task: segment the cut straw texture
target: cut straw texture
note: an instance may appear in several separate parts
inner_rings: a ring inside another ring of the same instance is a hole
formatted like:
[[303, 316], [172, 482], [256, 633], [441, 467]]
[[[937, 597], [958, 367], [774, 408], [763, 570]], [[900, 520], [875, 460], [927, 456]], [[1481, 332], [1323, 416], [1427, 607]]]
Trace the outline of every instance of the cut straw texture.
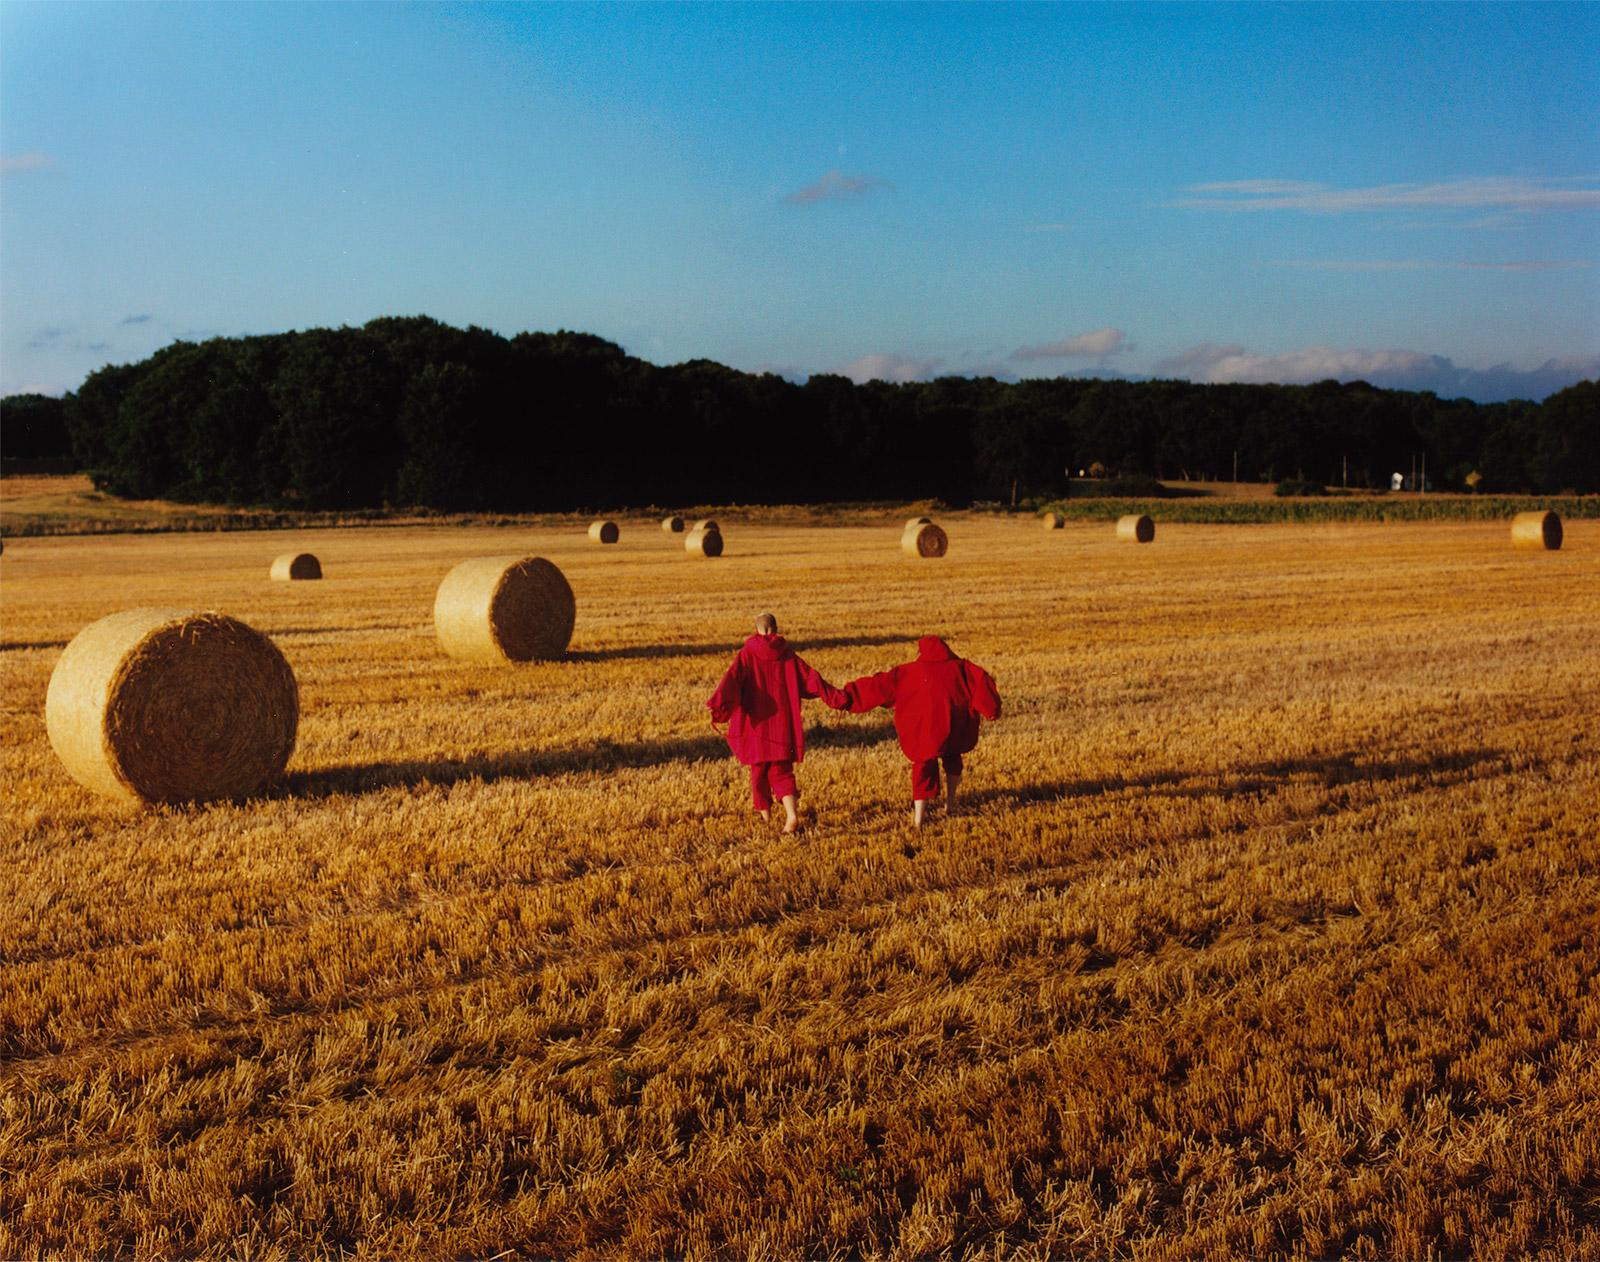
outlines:
[[935, 558], [945, 556], [948, 545], [948, 538], [942, 528], [927, 519], [914, 519], [904, 527], [902, 535], [902, 548], [908, 555], [921, 558]]
[[1155, 523], [1148, 515], [1126, 515], [1119, 518], [1116, 524], [1116, 536], [1118, 540], [1146, 543], [1152, 542], [1155, 534]]
[[280, 555], [272, 562], [269, 574], [270, 580], [281, 581], [319, 580], [323, 577], [319, 559], [311, 553], [286, 553]]
[[685, 549], [688, 554], [714, 558], [722, 554], [724, 547], [722, 535], [715, 521], [708, 521], [697, 525], [685, 536]]
[[280, 776], [296, 743], [299, 692], [291, 667], [268, 637], [225, 614], [139, 607], [110, 615], [86, 627], [67, 645], [51, 676], [45, 703], [49, 741], [71, 776], [89, 788], [119, 799], [158, 803], [244, 797], [260, 791]]
[[612, 544], [618, 542], [620, 535], [619, 527], [616, 522], [609, 520], [599, 520], [592, 523], [588, 530], [588, 535], [591, 541], [604, 544]]
[[664, 518], [661, 524], [663, 531], [669, 533], [682, 533], [686, 527], [683, 518], [676, 516], [669, 516]]
[[554, 564], [541, 557], [498, 556], [471, 559], [455, 566], [438, 586], [434, 609], [435, 633], [446, 654], [461, 660], [492, 664], [558, 658], [567, 650], [575, 620], [575, 600], [568, 581]]
[[1560, 518], [1556, 513], [1548, 511], [1531, 511], [1514, 515], [1511, 526], [1511, 538], [1514, 546], [1519, 548], [1545, 550], [1560, 550], [1563, 538], [1563, 528]]
[[1052, 530], [1064, 528], [1065, 520], [1061, 515], [1053, 512], [1048, 512], [1041, 515], [1040, 522], [1043, 529]]

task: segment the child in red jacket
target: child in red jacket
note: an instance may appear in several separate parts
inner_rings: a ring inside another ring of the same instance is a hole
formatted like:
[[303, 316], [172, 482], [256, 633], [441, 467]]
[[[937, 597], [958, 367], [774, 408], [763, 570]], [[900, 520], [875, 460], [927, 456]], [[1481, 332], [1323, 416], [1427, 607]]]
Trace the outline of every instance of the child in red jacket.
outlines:
[[750, 769], [753, 805], [764, 819], [769, 818], [773, 794], [780, 798], [788, 816], [784, 832], [791, 835], [799, 830], [794, 764], [803, 760], [804, 739], [801, 700], [820, 697], [833, 709], [844, 709], [848, 698], [788, 647], [772, 614], [764, 613], [756, 619], [756, 634], [747, 639], [707, 703], [713, 727], [727, 721], [730, 750]]
[[913, 823], [922, 826], [928, 801], [938, 797], [940, 786], [939, 763], [943, 762], [947, 785], [946, 808], [953, 811], [963, 767], [961, 755], [976, 747], [981, 718], [998, 720], [1002, 705], [993, 677], [977, 665], [956, 656], [941, 638], [927, 635], [918, 641], [918, 659], [880, 674], [856, 679], [845, 688], [852, 712], [861, 713], [882, 705], [893, 705], [894, 721], [903, 753], [912, 761]]

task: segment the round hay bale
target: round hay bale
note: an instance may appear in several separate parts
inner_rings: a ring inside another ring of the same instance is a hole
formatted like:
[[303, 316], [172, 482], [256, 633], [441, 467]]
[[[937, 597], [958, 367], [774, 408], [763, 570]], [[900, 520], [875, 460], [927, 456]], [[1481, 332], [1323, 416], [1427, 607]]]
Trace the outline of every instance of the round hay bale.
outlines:
[[1546, 550], [1559, 550], [1563, 537], [1563, 527], [1558, 514], [1548, 511], [1531, 511], [1514, 515], [1511, 526], [1511, 536], [1513, 545], [1519, 548]]
[[540, 556], [499, 556], [469, 559], [452, 568], [437, 588], [434, 612], [436, 635], [443, 650], [454, 659], [486, 663], [520, 662], [561, 657], [569, 643], [575, 620], [575, 600], [568, 582], [556, 566]]
[[676, 516], [668, 516], [661, 522], [663, 531], [669, 533], [682, 533], [685, 528], [684, 520], [680, 517]]
[[299, 692], [291, 667], [268, 637], [225, 614], [139, 607], [110, 615], [82, 629], [66, 647], [52, 674], [45, 699], [48, 740], [71, 775], [85, 786], [110, 796], [146, 802], [182, 802], [249, 796], [280, 776], [296, 743]]
[[699, 519], [692, 523], [689, 527], [690, 534], [697, 531], [711, 531], [715, 532], [720, 531], [719, 524], [713, 519]]
[[272, 563], [269, 574], [271, 580], [278, 581], [320, 580], [323, 576], [319, 560], [315, 555], [308, 553], [286, 553], [277, 557]]
[[1059, 514], [1052, 512], [1047, 512], [1041, 516], [1041, 524], [1044, 529], [1049, 530], [1060, 529], [1064, 528], [1064, 518]]
[[712, 523], [709, 529], [696, 528], [687, 534], [685, 540], [685, 550], [691, 555], [697, 555], [714, 558], [722, 554], [724, 546], [720, 530]]
[[946, 553], [948, 545], [947, 535], [938, 525], [931, 522], [925, 522], [919, 525], [913, 522], [908, 524], [902, 535], [902, 549], [909, 555], [921, 558], [932, 558], [943, 557]]
[[616, 543], [621, 535], [617, 523], [610, 520], [600, 520], [592, 523], [588, 530], [588, 535], [591, 541], [604, 544]]
[[1154, 540], [1155, 524], [1148, 515], [1126, 515], [1119, 518], [1116, 524], [1116, 537], [1120, 540], [1148, 543]]

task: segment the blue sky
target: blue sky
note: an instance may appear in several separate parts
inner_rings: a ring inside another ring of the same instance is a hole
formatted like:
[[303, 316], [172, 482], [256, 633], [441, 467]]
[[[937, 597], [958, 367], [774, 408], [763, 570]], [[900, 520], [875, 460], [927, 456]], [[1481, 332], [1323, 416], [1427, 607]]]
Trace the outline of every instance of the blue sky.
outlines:
[[0, 0], [0, 392], [70, 390], [100, 364], [136, 361], [171, 341], [365, 322], [380, 315], [422, 314], [502, 331], [567, 328], [597, 333], [658, 364], [708, 357], [741, 369], [905, 380], [950, 373], [1019, 377], [1102, 372], [1225, 381], [1352, 379], [1482, 398], [1541, 397], [1600, 368], [1600, 5], [663, 5], [91, 4]]

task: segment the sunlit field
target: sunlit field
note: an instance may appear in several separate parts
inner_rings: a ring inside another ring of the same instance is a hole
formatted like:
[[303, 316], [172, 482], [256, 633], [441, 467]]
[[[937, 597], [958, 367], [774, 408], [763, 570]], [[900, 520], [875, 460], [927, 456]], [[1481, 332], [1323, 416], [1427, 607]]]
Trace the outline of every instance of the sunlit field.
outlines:
[[[652, 522], [625, 519], [619, 545], [590, 544], [580, 524], [532, 529], [393, 528], [6, 540], [0, 576], [0, 1257], [1269, 1257], [1600, 1257], [1600, 521], [1569, 521], [1561, 552], [1513, 552], [1505, 524], [1159, 525], [1153, 545], [1118, 544], [1109, 527], [947, 515], [950, 555], [921, 562], [899, 552], [899, 526], [761, 527], [722, 513], [727, 554], [699, 560]], [[44, 691], [62, 647], [88, 621], [136, 604], [221, 609], [271, 635], [297, 672], [303, 716], [286, 783], [263, 801], [137, 811], [98, 798], [67, 777], [44, 736]], [[833, 683], [906, 661], [929, 632], [995, 673], [1007, 710], [968, 759], [961, 810], [912, 830], [908, 770], [887, 717], [811, 710], [799, 840], [751, 814], [745, 775], [708, 723], [704, 700], [762, 609]], [[567, 661], [492, 669], [446, 659], [431, 635], [432, 593], [457, 560], [518, 552], [550, 557], [573, 585], [579, 616]], [[323, 582], [268, 583], [271, 557], [294, 548], [320, 556]]]

